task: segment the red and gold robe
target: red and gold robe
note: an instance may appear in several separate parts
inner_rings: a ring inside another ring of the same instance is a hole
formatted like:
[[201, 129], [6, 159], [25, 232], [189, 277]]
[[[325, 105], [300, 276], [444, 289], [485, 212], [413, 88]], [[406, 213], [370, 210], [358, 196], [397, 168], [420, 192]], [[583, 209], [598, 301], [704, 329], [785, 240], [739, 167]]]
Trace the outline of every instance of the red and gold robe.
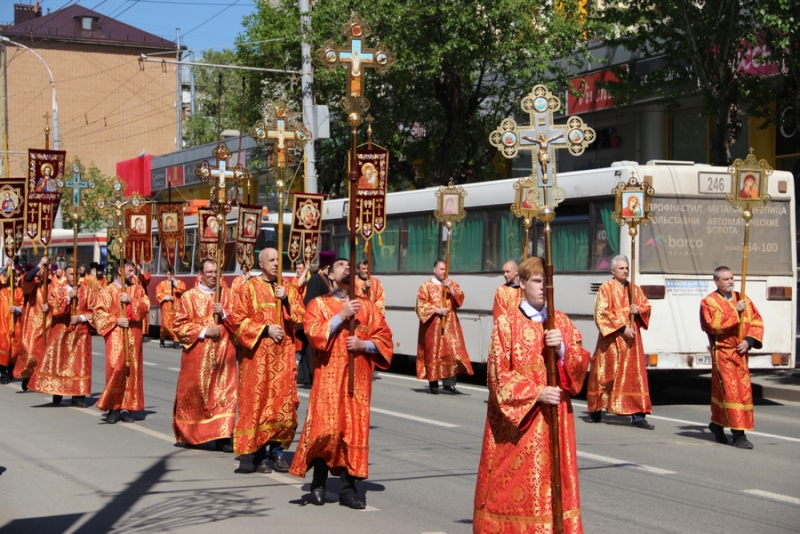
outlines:
[[729, 427], [733, 430], [752, 430], [754, 426], [753, 400], [748, 360], [748, 354], [740, 355], [735, 350], [740, 341], [748, 337], [754, 341], [753, 348], [761, 348], [764, 330], [762, 317], [751, 300], [747, 299], [747, 307], [741, 315], [743, 325], [743, 336], [739, 338], [740, 316], [734, 306], [740, 297], [736, 292], [732, 292], [732, 300], [728, 300], [717, 290], [702, 300], [700, 309], [701, 327], [708, 334], [710, 343], [715, 353], [715, 362], [712, 366], [712, 376], [711, 421], [723, 427]]
[[354, 393], [351, 397], [348, 392], [350, 360], [346, 345], [349, 334], [347, 320], [331, 335], [332, 320], [343, 308], [345, 301], [330, 294], [310, 300], [305, 316], [304, 330], [312, 347], [316, 349], [313, 361], [314, 375], [307, 414], [290, 471], [293, 475], [303, 478], [316, 458], [322, 458], [333, 474], [339, 476], [342, 467], [355, 478], [368, 478], [368, 461], [372, 373], [375, 368], [389, 369], [393, 354], [392, 334], [383, 315], [367, 299], [361, 299], [362, 305], [355, 317], [356, 323], [355, 335], [361, 339], [373, 341], [378, 353], [356, 353], [354, 360]]
[[[93, 321], [98, 334], [104, 337], [106, 344], [106, 385], [96, 405], [99, 410], [118, 410], [139, 411], [144, 408], [143, 387], [143, 341], [142, 324], [149, 311], [150, 302], [143, 287], [137, 284], [126, 287], [132, 301], [124, 309], [120, 299], [122, 293], [122, 288], [115, 281], [98, 293], [93, 315]], [[124, 329], [117, 325], [118, 318], [129, 318], [128, 339], [128, 361], [125, 360], [124, 345]]]
[[366, 287], [366, 281], [359, 276], [355, 276], [356, 288], [356, 295], [363, 298], [366, 298], [372, 302], [384, 316], [386, 314], [384, 289], [379, 279], [371, 277], [371, 286], [368, 290]]
[[[278, 442], [282, 448], [287, 449], [293, 441], [298, 423], [297, 408], [299, 401], [297, 394], [295, 377], [296, 373], [295, 342], [290, 332], [303, 320], [304, 308], [295, 287], [288, 279], [283, 282], [288, 296], [281, 304], [281, 319], [276, 319], [276, 299], [272, 284], [258, 276], [241, 285], [234, 296], [234, 305], [232, 320], [239, 345], [239, 414], [234, 433], [234, 451], [237, 455], [253, 453], [269, 442]], [[281, 324], [285, 334], [280, 343], [276, 344], [267, 334], [268, 325]]]
[[[418, 346], [416, 362], [416, 378], [432, 382], [452, 377], [458, 374], [474, 374], [465, 345], [461, 326], [455, 311], [463, 304], [465, 296], [456, 283], [452, 281], [452, 290], [444, 306], [442, 296], [446, 288], [435, 280], [429, 280], [420, 287], [416, 302], [416, 312], [420, 320], [418, 335]], [[448, 310], [446, 316], [435, 315], [435, 310], [444, 307]], [[445, 332], [442, 332], [441, 323], [443, 317], [446, 317]]]
[[[49, 331], [52, 317], [50, 312], [42, 312], [41, 307], [47, 304], [48, 299], [42, 282], [35, 281], [29, 282], [23, 280], [21, 284], [25, 298], [25, 305], [22, 316], [22, 332], [21, 349], [14, 368], [14, 376], [21, 379], [30, 378], [38, 361], [44, 353], [46, 347], [45, 330]], [[48, 283], [48, 294], [56, 284]]]
[[0, 289], [0, 366], [13, 366], [16, 362], [21, 349], [22, 332], [23, 328], [22, 314], [14, 316], [14, 332], [12, 337], [11, 332], [11, 321], [12, 307], [18, 307], [22, 310], [24, 303], [24, 297], [22, 288], [15, 286], [14, 293], [14, 302], [12, 303], [10, 297], [10, 287], [6, 286]]
[[250, 279], [243, 274], [233, 279], [231, 283], [231, 292], [235, 295], [239, 287], [247, 282]]
[[[186, 290], [186, 286], [184, 282], [176, 279], [174, 288], [169, 280], [165, 280], [159, 283], [156, 289], [156, 297], [160, 307], [161, 313], [160, 339], [174, 341], [178, 340], [175, 329], [173, 325], [176, 303], [181, 296]], [[171, 296], [175, 298], [172, 301], [164, 299]]]
[[[547, 384], [543, 323], [531, 320], [516, 307], [499, 318], [494, 326], [487, 365], [489, 397], [485, 430], [474, 503], [473, 532], [478, 533], [549, 533], [553, 532], [551, 488], [552, 480], [551, 406], [536, 402]], [[582, 336], [565, 314], [556, 311], [555, 324], [562, 334], [565, 352], [563, 362], [558, 363], [559, 387], [564, 390], [558, 407], [564, 534], [582, 533], [574, 420], [570, 397], [578, 394], [583, 386], [590, 355], [582, 346]]]
[[[134, 278], [134, 283], [137, 285], [141, 285], [145, 291], [145, 295], [149, 284], [152, 278], [151, 274], [143, 270], [142, 269], [139, 276]], [[149, 324], [150, 317], [148, 308], [148, 312], [145, 315], [142, 321], [142, 331], [145, 335], [149, 333], [149, 329], [150, 323]], [[149, 303], [149, 296], [148, 301]]]
[[233, 434], [236, 415], [237, 387], [236, 350], [233, 343], [233, 332], [230, 320], [233, 307], [233, 296], [230, 289], [224, 288], [221, 294], [221, 301], [226, 318], [221, 322], [221, 336], [217, 340], [199, 339], [205, 328], [215, 325], [213, 310], [215, 298], [214, 290], [204, 290], [197, 286], [184, 294], [177, 303], [174, 324], [175, 332], [183, 347], [179, 377], [173, 411], [173, 428], [176, 440], [181, 443], [198, 444], [221, 438], [228, 438]]
[[605, 409], [611, 413], [622, 415], [630, 415], [638, 413], [652, 413], [647, 374], [641, 331], [648, 328], [651, 308], [649, 301], [643, 294], [638, 286], [635, 287], [635, 297], [639, 312], [635, 320], [635, 338], [627, 341], [622, 333], [623, 328], [630, 325], [629, 288], [612, 279], [602, 284], [598, 291], [595, 304], [595, 321], [600, 331], [596, 349], [592, 358], [588, 386], [587, 402], [589, 411], [593, 412]]
[[30, 380], [29, 389], [47, 394], [67, 396], [86, 396], [91, 394], [92, 351], [89, 324], [92, 319], [92, 311], [94, 304], [94, 293], [85, 285], [79, 286], [77, 301], [77, 315], [82, 315], [90, 322], [83, 322], [74, 326], [70, 325], [72, 307], [68, 294], [71, 289], [69, 284], [61, 284], [51, 290], [48, 302], [53, 318], [46, 349]]
[[493, 305], [493, 320], [496, 322], [498, 318], [504, 314], [508, 309], [512, 309], [518, 307], [521, 301], [521, 291], [519, 286], [512, 286], [508, 284], [499, 287], [496, 292]]

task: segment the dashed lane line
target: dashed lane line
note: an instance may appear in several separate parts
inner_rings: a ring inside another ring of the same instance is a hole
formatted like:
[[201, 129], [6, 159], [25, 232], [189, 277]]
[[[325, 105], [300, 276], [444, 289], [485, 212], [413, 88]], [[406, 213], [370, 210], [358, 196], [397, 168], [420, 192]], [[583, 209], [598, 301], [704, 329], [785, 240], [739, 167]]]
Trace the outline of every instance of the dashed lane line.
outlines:
[[581, 458], [620, 467], [630, 467], [650, 474], [661, 475], [669, 475], [676, 474], [676, 472], [668, 470], [631, 462], [585, 452], [581, 451], [577, 451], [577, 456]]
[[169, 370], [177, 372], [180, 372], [180, 368], [177, 368], [171, 367], [167, 369], [169, 369]]
[[[393, 417], [415, 421], [445, 428], [456, 428], [460, 425], [435, 420], [411, 415], [398, 412], [372, 407], [371, 406], [370, 411], [376, 413]], [[298, 395], [305, 398], [309, 397], [309, 393], [298, 392]]]
[[[417, 382], [417, 383], [426, 387], [429, 385], [426, 381], [420, 380], [414, 377], [403, 376], [390, 373], [382, 372], [378, 372], [379, 376], [383, 378], [384, 377], [405, 380]], [[484, 393], [488, 393], [488, 388], [484, 387], [476, 387], [457, 384], [457, 387], [460, 389], [469, 390]]]
[[147, 366], [158, 366], [158, 364], [150, 362], [144, 361], [143, 360], [143, 364]]
[[742, 490], [742, 492], [747, 494], [756, 496], [797, 506], [800, 506], [800, 498], [793, 497], [780, 494], [773, 493], [761, 490], [753, 489], [748, 490]]

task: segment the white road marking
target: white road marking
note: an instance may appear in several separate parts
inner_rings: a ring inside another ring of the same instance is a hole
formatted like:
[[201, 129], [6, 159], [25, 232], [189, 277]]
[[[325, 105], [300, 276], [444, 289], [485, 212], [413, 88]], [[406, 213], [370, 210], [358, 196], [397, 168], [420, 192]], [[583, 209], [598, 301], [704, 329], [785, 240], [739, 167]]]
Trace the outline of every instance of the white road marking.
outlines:
[[762, 497], [773, 500], [786, 503], [795, 505], [796, 506], [800, 506], [800, 498], [793, 497], [769, 492], [764, 491], [755, 489], [749, 490], [742, 490], [742, 492], [752, 495]]
[[180, 369], [179, 368], [169, 367], [171, 368], [167, 368], [172, 371], [180, 372]]
[[[456, 428], [460, 426], [458, 425], [435, 420], [401, 413], [377, 408], [371, 407], [371, 412], [419, 422], [446, 428]], [[309, 397], [309, 393], [298, 392], [298, 395], [305, 398]]]
[[[117, 424], [119, 425], [165, 441], [171, 444], [175, 444], [175, 438], [171, 435], [164, 434], [140, 425], [120, 422]], [[71, 407], [72, 409], [94, 417], [100, 417], [105, 413], [93, 408], [85, 408]]]
[[[667, 421], [681, 424], [707, 427], [709, 422], [700, 422], [652, 415], [648, 413], [647, 418], [650, 419]], [[778, 435], [753, 431], [747, 431], [747, 435], [752, 435], [800, 443], [800, 438]], [[573, 400], [572, 405], [587, 408], [587, 403]]]
[[577, 457], [608, 464], [615, 466], [628, 467], [656, 475], [669, 475], [674, 474], [677, 472], [654, 467], [608, 457], [585, 452], [581, 451], [577, 451]]
[[[426, 387], [428, 385], [426, 381], [420, 380], [414, 377], [403, 376], [390, 373], [382, 372], [378, 372], [379, 376], [384, 377], [413, 381], [417, 383]], [[476, 387], [457, 384], [457, 388], [461, 389], [475, 391], [483, 393], [488, 393], [488, 388], [484, 387]]]
[[158, 364], [150, 362], [143, 361], [143, 364], [147, 366], [158, 366]]

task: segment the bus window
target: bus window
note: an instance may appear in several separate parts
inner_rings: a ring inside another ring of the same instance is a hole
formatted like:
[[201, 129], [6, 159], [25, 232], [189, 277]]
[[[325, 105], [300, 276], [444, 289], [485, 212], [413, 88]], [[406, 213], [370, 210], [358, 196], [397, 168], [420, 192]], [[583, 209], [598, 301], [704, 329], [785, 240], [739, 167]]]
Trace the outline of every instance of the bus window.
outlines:
[[[485, 210], [467, 212], [466, 218], [460, 222], [454, 224], [451, 239], [451, 272], [474, 272], [483, 270], [484, 218]], [[447, 235], [443, 232], [443, 239]], [[442, 245], [446, 247], [446, 241]]]
[[438, 258], [441, 239], [440, 223], [430, 214], [425, 215], [411, 216], [404, 218], [405, 225], [404, 240], [401, 239], [401, 272], [420, 273], [428, 273], [432, 270], [434, 261]]
[[610, 268], [610, 262], [613, 257], [619, 254], [620, 236], [620, 226], [611, 218], [615, 208], [615, 204], [613, 200], [598, 202], [593, 204], [594, 218], [592, 248], [591, 269], [598, 271], [608, 271]]
[[[487, 211], [488, 236], [486, 244], [484, 271], [499, 271], [506, 262], [512, 260], [518, 263], [522, 260], [523, 243], [525, 236], [525, 229], [523, 219], [515, 216], [508, 208], [496, 208]], [[533, 235], [533, 227], [530, 234]]]
[[399, 270], [400, 249], [399, 251], [401, 219], [397, 218], [389, 218], [385, 229], [380, 235], [380, 245], [377, 235], [371, 238], [372, 267], [374, 272], [381, 273], [393, 273]]
[[[161, 252], [160, 243], [157, 234], [154, 233], [152, 236], [153, 241], [152, 248], [152, 261], [148, 264], [145, 265], [145, 269], [148, 273], [153, 274], [161, 273], [159, 268], [161, 261]], [[166, 261], [165, 264], [166, 267]]]

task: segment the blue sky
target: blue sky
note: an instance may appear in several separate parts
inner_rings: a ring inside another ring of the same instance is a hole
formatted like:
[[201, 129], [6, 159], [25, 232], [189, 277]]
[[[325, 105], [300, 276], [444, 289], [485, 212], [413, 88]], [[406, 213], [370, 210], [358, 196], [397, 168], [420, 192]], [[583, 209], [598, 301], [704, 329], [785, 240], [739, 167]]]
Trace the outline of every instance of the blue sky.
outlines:
[[[181, 32], [181, 43], [191, 49], [195, 49], [198, 57], [202, 54], [202, 49], [209, 47], [220, 48], [231, 48], [237, 35], [242, 32], [242, 19], [255, 10], [256, 0], [39, 0], [45, 14], [70, 5], [78, 4], [158, 36], [175, 41], [177, 27]], [[13, 3], [33, 4], [36, 0], [0, 0], [0, 21], [13, 22]]]

